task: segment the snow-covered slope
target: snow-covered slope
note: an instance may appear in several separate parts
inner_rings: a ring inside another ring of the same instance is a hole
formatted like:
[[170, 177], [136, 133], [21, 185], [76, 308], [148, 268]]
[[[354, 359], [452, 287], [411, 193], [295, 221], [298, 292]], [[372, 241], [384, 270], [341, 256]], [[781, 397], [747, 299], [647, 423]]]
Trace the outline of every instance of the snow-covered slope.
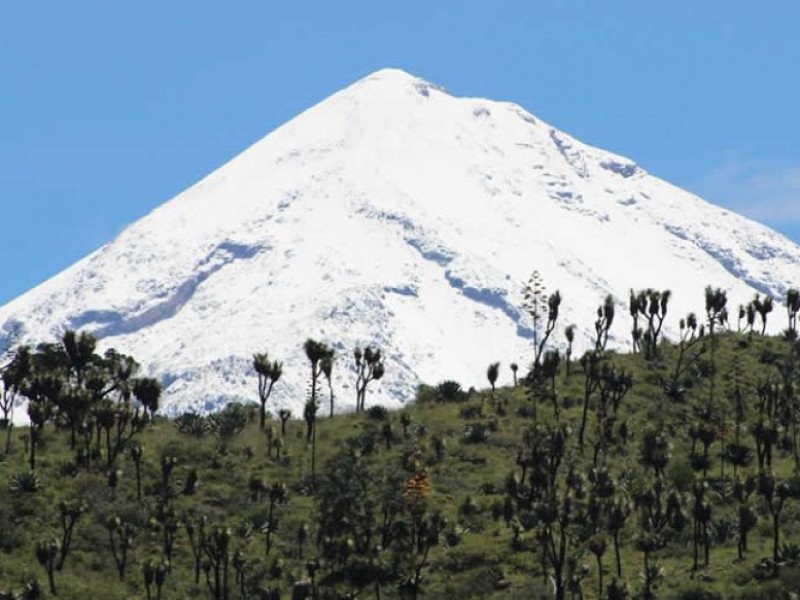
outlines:
[[228, 399], [256, 399], [256, 383], [250, 368], [252, 353], [266, 350], [284, 362], [284, 377], [275, 389], [278, 403], [298, 409], [305, 399], [308, 367], [301, 345], [309, 337], [329, 342], [336, 349], [335, 388], [339, 407], [353, 406], [354, 398], [351, 352], [356, 345], [375, 344], [387, 355], [387, 375], [367, 401], [394, 404], [408, 401], [418, 383], [453, 378], [465, 385], [483, 386], [486, 366], [493, 360], [526, 364], [531, 359], [529, 330], [519, 311], [522, 284], [536, 268], [550, 290], [559, 289], [563, 295], [561, 326], [574, 322], [589, 337], [597, 305], [609, 291], [621, 302], [612, 335], [617, 345], [626, 344], [629, 328], [626, 305], [629, 288], [672, 288], [672, 325], [689, 310], [703, 310], [703, 289], [708, 283], [728, 290], [731, 304], [749, 300], [757, 290], [780, 297], [788, 284], [800, 283], [800, 248], [770, 229], [715, 206], [650, 175], [628, 159], [585, 145], [510, 103], [450, 96], [443, 90], [398, 70], [382, 70], [361, 80], [298, 116], [180, 195], [125, 230], [116, 239], [62, 273], [0, 309], [0, 351], [22, 341], [51, 340], [68, 327], [93, 331], [107, 345], [134, 356], [165, 383], [168, 412], [213, 408]]

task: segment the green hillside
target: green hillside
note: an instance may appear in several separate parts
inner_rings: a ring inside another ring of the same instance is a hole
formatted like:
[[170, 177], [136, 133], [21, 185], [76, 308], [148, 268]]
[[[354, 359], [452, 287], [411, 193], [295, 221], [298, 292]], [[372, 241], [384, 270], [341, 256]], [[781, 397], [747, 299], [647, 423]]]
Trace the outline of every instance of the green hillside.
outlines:
[[[309, 382], [320, 410], [302, 415], [269, 415], [261, 429], [257, 388], [252, 406], [233, 405], [210, 417], [187, 415], [172, 421], [157, 416], [158, 385], [136, 377], [135, 364], [119, 354], [96, 355], [90, 336], [75, 336], [32, 350], [4, 371], [4, 403], [30, 398], [34, 429], [5, 427], [0, 446], [0, 576], [0, 598], [53, 597], [49, 573], [58, 598], [461, 598], [795, 598], [800, 586], [800, 488], [798, 444], [800, 350], [792, 330], [780, 338], [736, 331], [736, 325], [703, 332], [689, 317], [681, 344], [664, 342], [644, 329], [636, 354], [620, 354], [600, 349], [570, 361], [541, 345], [531, 351], [532, 369], [520, 368], [518, 385], [466, 392], [453, 380], [421, 387], [414, 402], [398, 413], [372, 405], [368, 385], [362, 412], [329, 417], [327, 376], [356, 378], [352, 357], [327, 358], [324, 344], [310, 347]], [[281, 383], [267, 356], [261, 356], [263, 382]], [[509, 367], [489, 367], [489, 380], [511, 381]]]

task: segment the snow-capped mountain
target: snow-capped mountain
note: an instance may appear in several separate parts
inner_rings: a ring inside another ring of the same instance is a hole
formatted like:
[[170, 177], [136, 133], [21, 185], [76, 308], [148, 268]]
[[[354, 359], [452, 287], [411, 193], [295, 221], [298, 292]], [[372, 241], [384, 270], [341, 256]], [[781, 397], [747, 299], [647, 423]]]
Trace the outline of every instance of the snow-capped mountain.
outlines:
[[338, 352], [333, 374], [338, 407], [353, 407], [355, 396], [352, 350], [357, 345], [375, 344], [386, 356], [386, 376], [369, 390], [367, 404], [397, 405], [412, 398], [416, 385], [452, 378], [466, 386], [484, 386], [486, 366], [493, 361], [528, 363], [532, 357], [529, 325], [520, 314], [521, 288], [534, 268], [540, 272], [548, 290], [560, 290], [563, 298], [558, 337], [566, 324], [576, 323], [586, 341], [592, 336], [596, 308], [610, 291], [621, 304], [610, 337], [617, 346], [627, 345], [630, 327], [627, 311], [628, 290], [649, 287], [673, 290], [669, 321], [703, 308], [703, 290], [709, 283], [727, 290], [732, 306], [764, 291], [780, 298], [788, 285], [800, 283], [800, 247], [766, 227], [718, 207], [648, 174], [631, 160], [584, 144], [510, 103], [450, 96], [445, 90], [398, 70], [381, 70], [351, 85], [293, 119], [72, 267], [0, 309], [0, 351], [19, 343], [53, 340], [67, 328], [92, 331], [104, 345], [135, 356], [150, 374], [163, 379], [167, 412], [213, 409], [228, 399], [256, 400], [252, 354], [265, 351], [284, 362], [284, 376], [275, 388], [276, 403], [301, 411], [310, 370], [301, 345], [309, 337], [330, 343]]

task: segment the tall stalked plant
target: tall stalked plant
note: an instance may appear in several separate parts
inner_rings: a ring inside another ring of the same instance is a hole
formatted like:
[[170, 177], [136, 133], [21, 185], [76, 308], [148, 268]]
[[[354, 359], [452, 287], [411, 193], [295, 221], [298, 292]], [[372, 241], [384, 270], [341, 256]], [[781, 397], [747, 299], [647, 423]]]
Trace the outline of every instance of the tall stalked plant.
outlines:
[[334, 352], [327, 344], [308, 338], [304, 344], [304, 350], [310, 364], [311, 370], [310, 389], [309, 398], [306, 404], [304, 415], [307, 425], [307, 442], [311, 442], [312, 450], [312, 477], [316, 476], [316, 413], [318, 409], [317, 390], [320, 377], [327, 368], [327, 365], [332, 363]]

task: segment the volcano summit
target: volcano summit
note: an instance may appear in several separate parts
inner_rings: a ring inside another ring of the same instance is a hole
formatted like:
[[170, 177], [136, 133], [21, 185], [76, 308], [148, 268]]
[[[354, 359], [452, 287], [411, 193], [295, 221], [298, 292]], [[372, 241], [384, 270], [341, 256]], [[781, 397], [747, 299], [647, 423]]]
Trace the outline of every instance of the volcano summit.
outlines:
[[703, 290], [709, 284], [728, 290], [729, 304], [749, 301], [757, 291], [781, 298], [788, 286], [800, 282], [800, 248], [770, 229], [707, 202], [645, 172], [631, 160], [584, 144], [510, 103], [450, 96], [445, 90], [398, 70], [381, 70], [357, 82], [296, 117], [78, 263], [0, 309], [0, 351], [22, 342], [51, 341], [68, 327], [93, 332], [107, 346], [137, 357], [147, 374], [162, 378], [166, 411], [212, 410], [229, 400], [257, 400], [252, 354], [265, 351], [284, 362], [284, 376], [275, 388], [276, 403], [301, 414], [310, 370], [301, 345], [310, 337], [329, 343], [338, 353], [332, 376], [339, 408], [353, 407], [355, 395], [352, 349], [357, 345], [377, 345], [386, 356], [386, 376], [370, 389], [367, 404], [396, 405], [410, 400], [418, 383], [455, 379], [466, 385], [484, 385], [486, 365], [494, 361], [528, 363], [532, 357], [529, 325], [520, 311], [522, 284], [536, 268], [550, 290], [560, 289], [563, 298], [559, 329], [574, 322], [583, 341], [593, 334], [594, 310], [610, 292], [620, 304], [610, 342], [624, 348], [628, 341], [627, 300], [629, 288], [671, 288], [670, 318], [674, 323], [689, 310], [702, 310]]

